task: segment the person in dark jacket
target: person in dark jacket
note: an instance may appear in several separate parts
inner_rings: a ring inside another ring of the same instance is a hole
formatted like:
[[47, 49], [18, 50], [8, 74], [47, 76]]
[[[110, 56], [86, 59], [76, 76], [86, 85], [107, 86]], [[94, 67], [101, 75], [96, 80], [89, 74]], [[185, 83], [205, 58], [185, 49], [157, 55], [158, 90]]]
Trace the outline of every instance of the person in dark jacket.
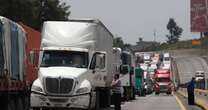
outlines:
[[119, 78], [119, 74], [115, 74], [114, 77], [114, 78], [111, 84], [112, 88], [113, 95], [113, 99], [115, 107], [115, 110], [121, 110], [121, 82]]
[[195, 104], [194, 97], [195, 97], [194, 94], [195, 82], [195, 78], [193, 77], [190, 82], [189, 81], [187, 86], [188, 98], [188, 104], [190, 105], [194, 105]]

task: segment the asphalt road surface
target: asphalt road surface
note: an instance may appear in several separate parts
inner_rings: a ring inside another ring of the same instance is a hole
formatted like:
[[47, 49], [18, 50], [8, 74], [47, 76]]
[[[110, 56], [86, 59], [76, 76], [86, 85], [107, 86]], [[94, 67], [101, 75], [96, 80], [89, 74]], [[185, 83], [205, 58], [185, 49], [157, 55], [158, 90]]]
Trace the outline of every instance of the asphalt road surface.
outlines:
[[131, 102], [127, 102], [123, 105], [122, 106], [122, 110], [181, 110], [180, 106], [179, 105], [176, 100], [176, 98], [172, 95], [161, 94], [156, 96], [157, 95], [151, 94], [153, 95], [149, 95], [145, 97], [137, 97], [137, 99]]
[[[182, 110], [177, 101], [175, 97], [173, 96], [175, 95], [169, 95], [163, 94], [157, 95], [151, 94], [153, 95], [147, 95], [144, 97], [136, 97], [136, 100], [131, 101], [127, 102], [124, 102], [121, 107], [122, 107], [122, 110]], [[101, 109], [104, 110], [114, 110], [112, 106], [111, 108]]]

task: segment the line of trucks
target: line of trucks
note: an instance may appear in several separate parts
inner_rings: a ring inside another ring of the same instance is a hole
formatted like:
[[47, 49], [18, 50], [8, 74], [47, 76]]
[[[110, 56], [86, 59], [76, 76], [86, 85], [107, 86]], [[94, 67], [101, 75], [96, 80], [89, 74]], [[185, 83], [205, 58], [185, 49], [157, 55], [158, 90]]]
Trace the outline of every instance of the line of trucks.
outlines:
[[[137, 70], [138, 61], [137, 57], [130, 52], [123, 51], [119, 48], [113, 47], [113, 36], [110, 31], [106, 28], [102, 22], [96, 19], [72, 19], [68, 21], [48, 21], [44, 22], [41, 33], [21, 23], [16, 23], [4, 17], [0, 17], [0, 107], [4, 110], [26, 110], [31, 109], [35, 110], [57, 108], [69, 108], [94, 109], [98, 110], [102, 107], [108, 107], [112, 104], [111, 97], [111, 84], [114, 74], [119, 73], [122, 87], [122, 100], [131, 100], [135, 99], [135, 94], [143, 89], [144, 83], [144, 78], [149, 83], [144, 74], [139, 76], [136, 80], [135, 73]], [[170, 84], [171, 86], [170, 69], [166, 66], [162, 66], [166, 68], [155, 70], [154, 75], [149, 77], [154, 77], [154, 91], [158, 94], [161, 92], [165, 91], [169, 94], [171, 93]], [[140, 88], [135, 88], [135, 83], [139, 78]], [[150, 56], [145, 56], [145, 62], [150, 62]], [[170, 64], [168, 57], [166, 65]]]
[[140, 66], [138, 69], [137, 67], [135, 72], [136, 76], [138, 76], [135, 81], [139, 84], [136, 84], [136, 90], [139, 95], [144, 96], [145, 94], [149, 94], [153, 92], [157, 95], [164, 92], [170, 95], [175, 88], [174, 85], [172, 81], [171, 64], [171, 58], [169, 53], [165, 52], [164, 53], [152, 52], [146, 53], [148, 52], [138, 52], [134, 54], [136, 55], [136, 61]]
[[134, 67], [135, 67], [133, 55], [129, 52], [125, 52], [118, 48], [113, 48], [113, 36], [109, 30], [99, 20], [93, 19], [84, 19], [64, 21], [50, 21], [44, 22], [40, 38], [40, 33], [21, 23], [16, 23], [4, 17], [0, 17], [0, 105], [1, 109], [6, 110], [25, 110], [30, 109], [37, 110], [51, 108], [68, 108], [97, 109], [101, 107], [108, 107], [111, 103], [111, 89], [110, 85], [114, 74], [119, 73], [121, 77], [122, 87], [122, 96], [123, 100], [131, 100], [135, 98], [134, 85]]

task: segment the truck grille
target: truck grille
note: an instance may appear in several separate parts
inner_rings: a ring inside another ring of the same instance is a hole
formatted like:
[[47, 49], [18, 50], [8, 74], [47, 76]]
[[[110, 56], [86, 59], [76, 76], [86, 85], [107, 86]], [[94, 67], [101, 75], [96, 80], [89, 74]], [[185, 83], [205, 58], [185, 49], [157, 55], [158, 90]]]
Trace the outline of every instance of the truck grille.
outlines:
[[45, 81], [46, 86], [46, 90], [48, 93], [57, 94], [69, 94], [71, 91], [73, 87], [73, 83], [74, 83], [73, 79], [59, 78], [46, 78]]
[[163, 90], [161, 91], [166, 90], [168, 89], [168, 86], [166, 85], [160, 85], [160, 90]]

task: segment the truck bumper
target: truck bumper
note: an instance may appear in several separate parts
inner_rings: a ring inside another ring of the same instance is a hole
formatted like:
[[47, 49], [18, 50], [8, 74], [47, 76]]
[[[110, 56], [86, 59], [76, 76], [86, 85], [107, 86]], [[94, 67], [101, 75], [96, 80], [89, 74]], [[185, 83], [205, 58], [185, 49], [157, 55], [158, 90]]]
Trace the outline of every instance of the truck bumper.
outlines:
[[87, 109], [89, 107], [90, 103], [90, 95], [89, 93], [87, 94], [78, 95], [74, 96], [67, 96], [63, 97], [53, 96], [47, 96], [45, 95], [32, 92], [31, 95], [30, 101], [31, 103], [31, 107], [34, 108], [48, 108], [52, 107], [57, 108], [76, 108]]

